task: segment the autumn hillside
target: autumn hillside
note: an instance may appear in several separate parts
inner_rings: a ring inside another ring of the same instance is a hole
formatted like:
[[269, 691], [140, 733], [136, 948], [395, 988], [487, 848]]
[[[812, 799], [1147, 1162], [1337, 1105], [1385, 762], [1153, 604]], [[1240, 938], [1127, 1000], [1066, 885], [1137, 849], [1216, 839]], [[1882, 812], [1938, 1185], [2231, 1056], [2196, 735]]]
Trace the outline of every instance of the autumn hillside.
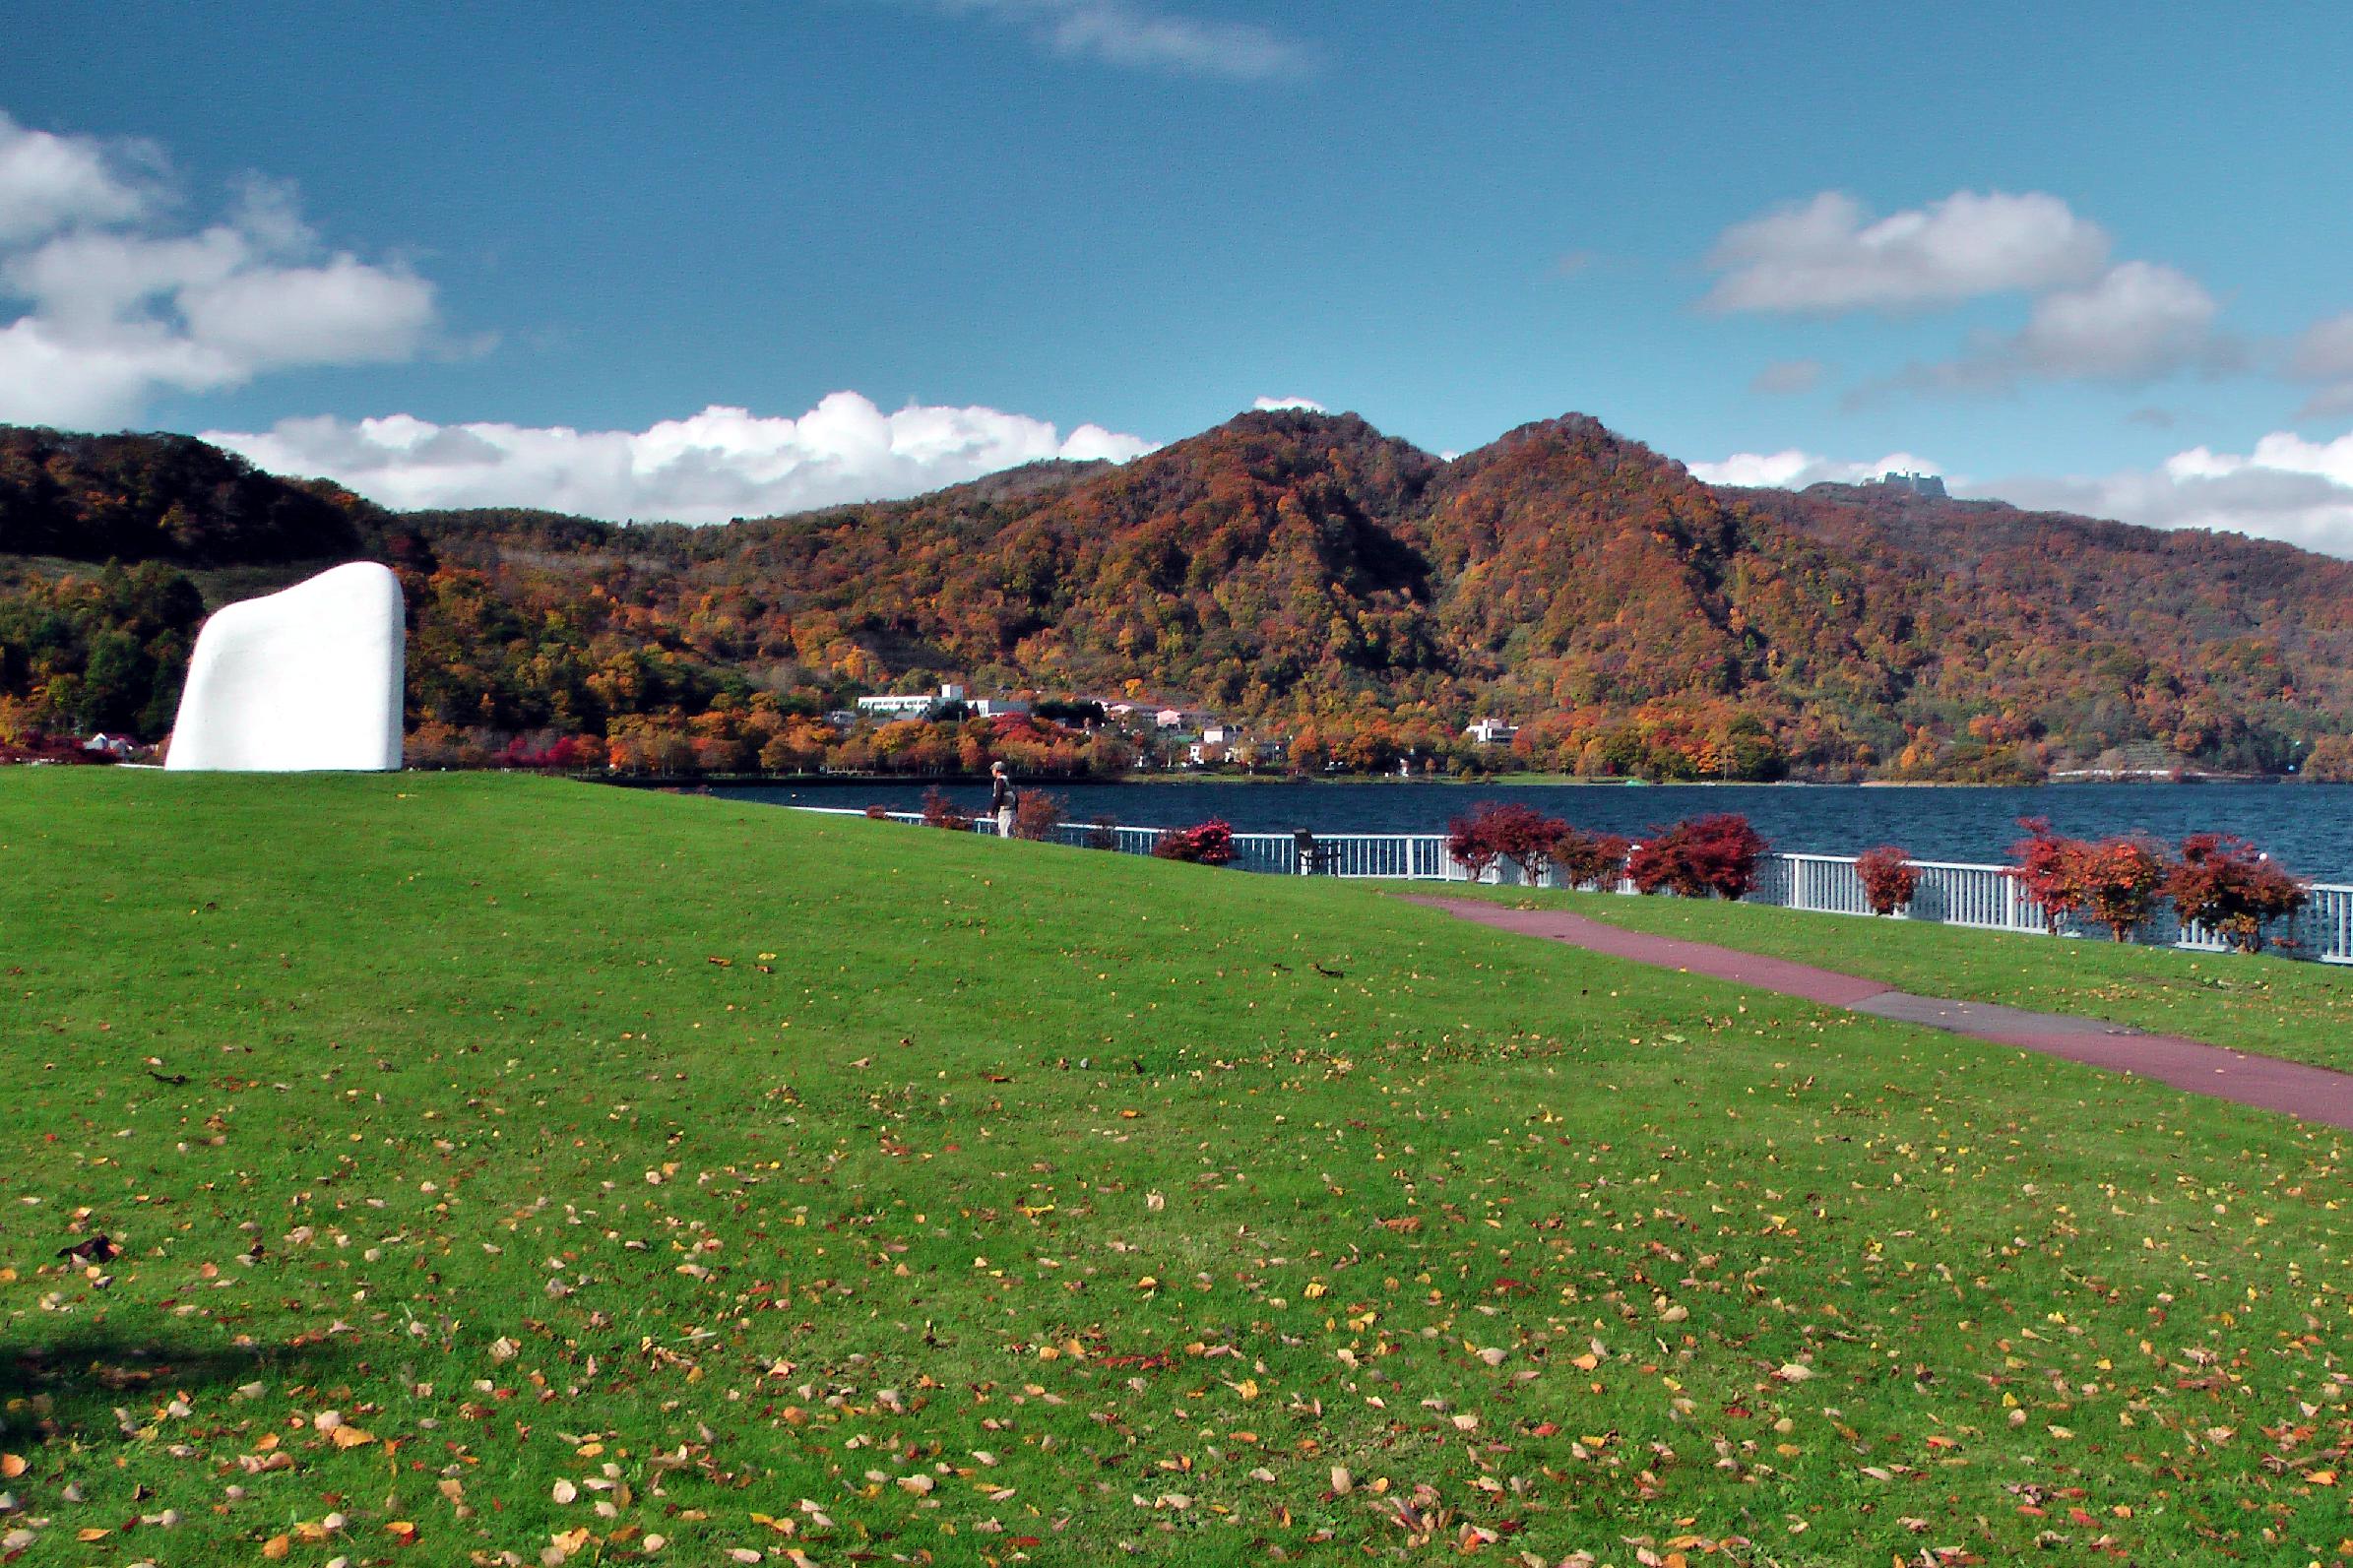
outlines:
[[[0, 780], [0, 891], [10, 1092], [0, 1098], [1, 1556], [32, 1563], [983, 1563], [1219, 1565], [1379, 1556], [1805, 1566], [1929, 1560], [2341, 1563], [2348, 1384], [2341, 1139], [2326, 1130], [2047, 1059], [1512, 937], [1352, 886], [514, 776], [274, 777], [22, 768]], [[1949, 931], [2045, 986], [2069, 983], [2068, 943]], [[2177, 1026], [2200, 1028], [2209, 991], [2188, 988]]]
[[[182, 437], [0, 436], [0, 727], [126, 727], [154, 735], [167, 721], [199, 601], [299, 576], [322, 558], [369, 553], [403, 569], [412, 600], [413, 751], [425, 761], [475, 758], [566, 740], [621, 765], [680, 770], [839, 766], [924, 771], [1017, 745], [1030, 766], [1114, 772], [1154, 755], [1132, 739], [1052, 730], [844, 734], [820, 720], [861, 694], [959, 680], [978, 693], [1147, 698], [1238, 721], [1282, 767], [1526, 767], [1665, 778], [1891, 777], [2011, 779], [2116, 761], [2264, 774], [2308, 759], [2353, 774], [2353, 565], [2265, 542], [1826, 485], [1799, 494], [1709, 489], [1673, 462], [1578, 414], [1534, 423], [1446, 464], [1349, 415], [1253, 412], [1123, 466], [1048, 464], [913, 499], [706, 528], [608, 525], [533, 511], [388, 514], [323, 482], [284, 483]], [[1482, 715], [1521, 726], [1509, 753], [1474, 746], [1461, 731]]]

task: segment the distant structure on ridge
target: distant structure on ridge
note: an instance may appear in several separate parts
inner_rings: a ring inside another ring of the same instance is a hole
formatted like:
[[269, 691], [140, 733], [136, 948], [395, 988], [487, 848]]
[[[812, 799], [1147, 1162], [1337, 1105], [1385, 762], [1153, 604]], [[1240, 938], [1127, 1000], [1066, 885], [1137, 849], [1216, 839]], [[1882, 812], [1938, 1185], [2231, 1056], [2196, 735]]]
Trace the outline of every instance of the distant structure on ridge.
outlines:
[[1876, 486], [1900, 489], [1920, 497], [1947, 498], [1946, 488], [1941, 476], [1932, 473], [1890, 471], [1876, 478], [1867, 478], [1861, 482], [1867, 487]]

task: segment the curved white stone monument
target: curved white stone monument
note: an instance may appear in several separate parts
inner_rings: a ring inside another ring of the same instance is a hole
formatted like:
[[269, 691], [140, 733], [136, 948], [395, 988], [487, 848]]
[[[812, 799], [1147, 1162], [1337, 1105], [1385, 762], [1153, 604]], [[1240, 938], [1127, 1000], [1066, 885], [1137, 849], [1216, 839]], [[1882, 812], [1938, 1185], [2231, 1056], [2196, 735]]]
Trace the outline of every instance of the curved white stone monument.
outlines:
[[396, 771], [402, 766], [405, 629], [403, 597], [397, 577], [381, 564], [362, 562], [340, 566], [280, 593], [226, 605], [204, 622], [192, 657], [165, 766], [171, 770], [257, 771]]

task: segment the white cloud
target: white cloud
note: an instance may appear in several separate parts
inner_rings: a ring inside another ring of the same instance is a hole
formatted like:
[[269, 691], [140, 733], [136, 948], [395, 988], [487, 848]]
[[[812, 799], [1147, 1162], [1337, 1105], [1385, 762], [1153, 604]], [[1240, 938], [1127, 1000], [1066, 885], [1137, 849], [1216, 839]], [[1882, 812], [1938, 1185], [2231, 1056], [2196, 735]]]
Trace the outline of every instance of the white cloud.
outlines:
[[2217, 303], [2197, 282], [2174, 268], [2140, 261], [2118, 263], [2085, 286], [2055, 290], [2037, 298], [2025, 327], [2013, 334], [1980, 333], [1955, 359], [1911, 364], [1893, 376], [1856, 389], [1846, 400], [1849, 407], [1867, 404], [1890, 390], [1953, 393], [2001, 393], [2028, 380], [2096, 382], [2137, 387], [2189, 369], [2216, 373], [2242, 363], [2241, 345], [2216, 329]]
[[2133, 260], [2113, 268], [2087, 287], [2053, 292], [2038, 300], [2028, 323], [2014, 341], [2014, 357], [2021, 368], [2037, 376], [2130, 382], [2149, 380], [2189, 366], [2212, 351], [2215, 302], [2201, 285], [2174, 268]]
[[[2353, 432], [2329, 442], [2310, 442], [2290, 431], [2263, 436], [2248, 454], [2217, 453], [2202, 445], [2180, 452], [2155, 469], [2124, 470], [2104, 475], [2018, 476], [1990, 481], [1948, 479], [1955, 494], [2004, 500], [2024, 509], [2060, 511], [2164, 529], [2200, 528], [2277, 539], [2328, 554], [2353, 558]], [[1793, 448], [1774, 453], [1737, 453], [1720, 462], [1688, 464], [1692, 475], [1710, 484], [1797, 489], [1821, 481], [1854, 482], [1891, 471], [1943, 472], [1936, 464], [1901, 451], [1868, 464], [1843, 462]]]
[[1731, 226], [1718, 238], [1707, 264], [1721, 275], [1701, 304], [1710, 310], [1835, 314], [1859, 310], [1897, 312], [1952, 305], [1968, 299], [2002, 292], [2033, 292], [2085, 282], [2097, 276], [2109, 253], [2110, 238], [2099, 225], [2076, 216], [2062, 199], [2041, 193], [1964, 192], [1876, 220], [1855, 197], [1827, 190], [1809, 200]]
[[138, 182], [119, 165], [139, 161], [146, 151], [131, 143], [111, 152], [95, 138], [32, 131], [0, 110], [0, 245], [22, 244], [76, 222], [122, 222], [140, 214], [148, 201]]
[[27, 131], [0, 115], [0, 296], [27, 307], [0, 327], [0, 419], [87, 426], [129, 420], [160, 390], [203, 391], [234, 386], [280, 368], [396, 361], [413, 356], [428, 342], [437, 321], [432, 285], [400, 266], [365, 263], [348, 252], [328, 252], [300, 218], [287, 188], [255, 182], [226, 217], [194, 232], [174, 232], [158, 218], [164, 201], [143, 180], [142, 165], [154, 158], [138, 146]]
[[1729, 486], [1800, 489], [1818, 482], [1852, 483], [1892, 471], [1941, 473], [1942, 470], [1936, 464], [1904, 452], [1890, 454], [1874, 463], [1842, 462], [1793, 448], [1770, 454], [1737, 453], [1719, 462], [1688, 463], [1687, 471], [1704, 483]]
[[1325, 406], [1315, 401], [1302, 397], [1280, 397], [1260, 396], [1253, 402], [1253, 408], [1260, 411], [1295, 409], [1323, 413], [1329, 412]]
[[742, 408], [716, 407], [640, 431], [594, 431], [482, 422], [443, 426], [404, 414], [350, 421], [326, 416], [284, 420], [266, 432], [206, 432], [204, 439], [242, 453], [264, 469], [287, 474], [328, 476], [390, 508], [528, 506], [604, 518], [715, 522], [863, 500], [909, 496], [1024, 463], [1054, 458], [1123, 462], [1154, 449], [1151, 442], [1085, 423], [1063, 437], [1051, 423], [987, 408], [910, 406], [887, 415], [859, 393], [835, 392], [797, 419], [757, 416]]
[[[2216, 330], [2217, 303], [2200, 283], [2176, 268], [2139, 260], [2109, 263], [2110, 235], [2055, 195], [1963, 192], [1879, 219], [1847, 194], [1831, 191], [1725, 229], [1707, 260], [1720, 277], [1700, 304], [1706, 309], [1830, 315], [1868, 310], [1890, 313], [1925, 310], [1993, 295], [2019, 294], [2032, 299], [2028, 319], [2015, 333], [1978, 332], [1956, 357], [1915, 364], [1848, 394], [1849, 406], [1871, 402], [1891, 390], [1963, 393], [2004, 392], [2029, 379], [2142, 385], [2182, 371], [2236, 368], [2240, 346]], [[1811, 387], [1801, 359], [1768, 368], [1751, 390], [1773, 392]]]
[[2263, 436], [2248, 454], [2219, 454], [2202, 445], [2177, 454], [2154, 470], [2125, 470], [2104, 475], [2013, 478], [1984, 487], [2020, 506], [2066, 510], [2159, 528], [2204, 528], [2279, 539], [2331, 555], [2353, 557], [2353, 434], [2318, 443], [2284, 430]]
[[1090, 57], [1120, 66], [1243, 81], [1262, 80], [1296, 74], [1305, 69], [1309, 59], [1300, 46], [1259, 24], [1190, 18], [1141, 0], [937, 0], [940, 8], [952, 13], [977, 13], [1025, 27], [1045, 47], [1067, 57]]

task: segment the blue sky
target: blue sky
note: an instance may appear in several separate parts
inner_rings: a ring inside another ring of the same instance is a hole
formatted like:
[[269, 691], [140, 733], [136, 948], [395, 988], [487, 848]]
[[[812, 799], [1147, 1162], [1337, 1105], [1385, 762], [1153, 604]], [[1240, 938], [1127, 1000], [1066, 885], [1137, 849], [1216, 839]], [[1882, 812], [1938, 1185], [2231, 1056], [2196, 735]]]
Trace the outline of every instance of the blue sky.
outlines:
[[16, 3], [0, 86], [0, 418], [220, 432], [270, 466], [332, 472], [392, 503], [528, 500], [612, 515], [709, 517], [921, 487], [1050, 452], [1115, 456], [1196, 431], [1269, 396], [1351, 409], [1433, 451], [1466, 450], [1527, 420], [1578, 408], [1717, 477], [1801, 482], [1909, 458], [1981, 491], [2157, 523], [2237, 527], [2353, 552], [2353, 121], [2341, 111], [2353, 9], [1970, 6], [1234, 4], [1211, 0], [826, 0], [683, 8]]

